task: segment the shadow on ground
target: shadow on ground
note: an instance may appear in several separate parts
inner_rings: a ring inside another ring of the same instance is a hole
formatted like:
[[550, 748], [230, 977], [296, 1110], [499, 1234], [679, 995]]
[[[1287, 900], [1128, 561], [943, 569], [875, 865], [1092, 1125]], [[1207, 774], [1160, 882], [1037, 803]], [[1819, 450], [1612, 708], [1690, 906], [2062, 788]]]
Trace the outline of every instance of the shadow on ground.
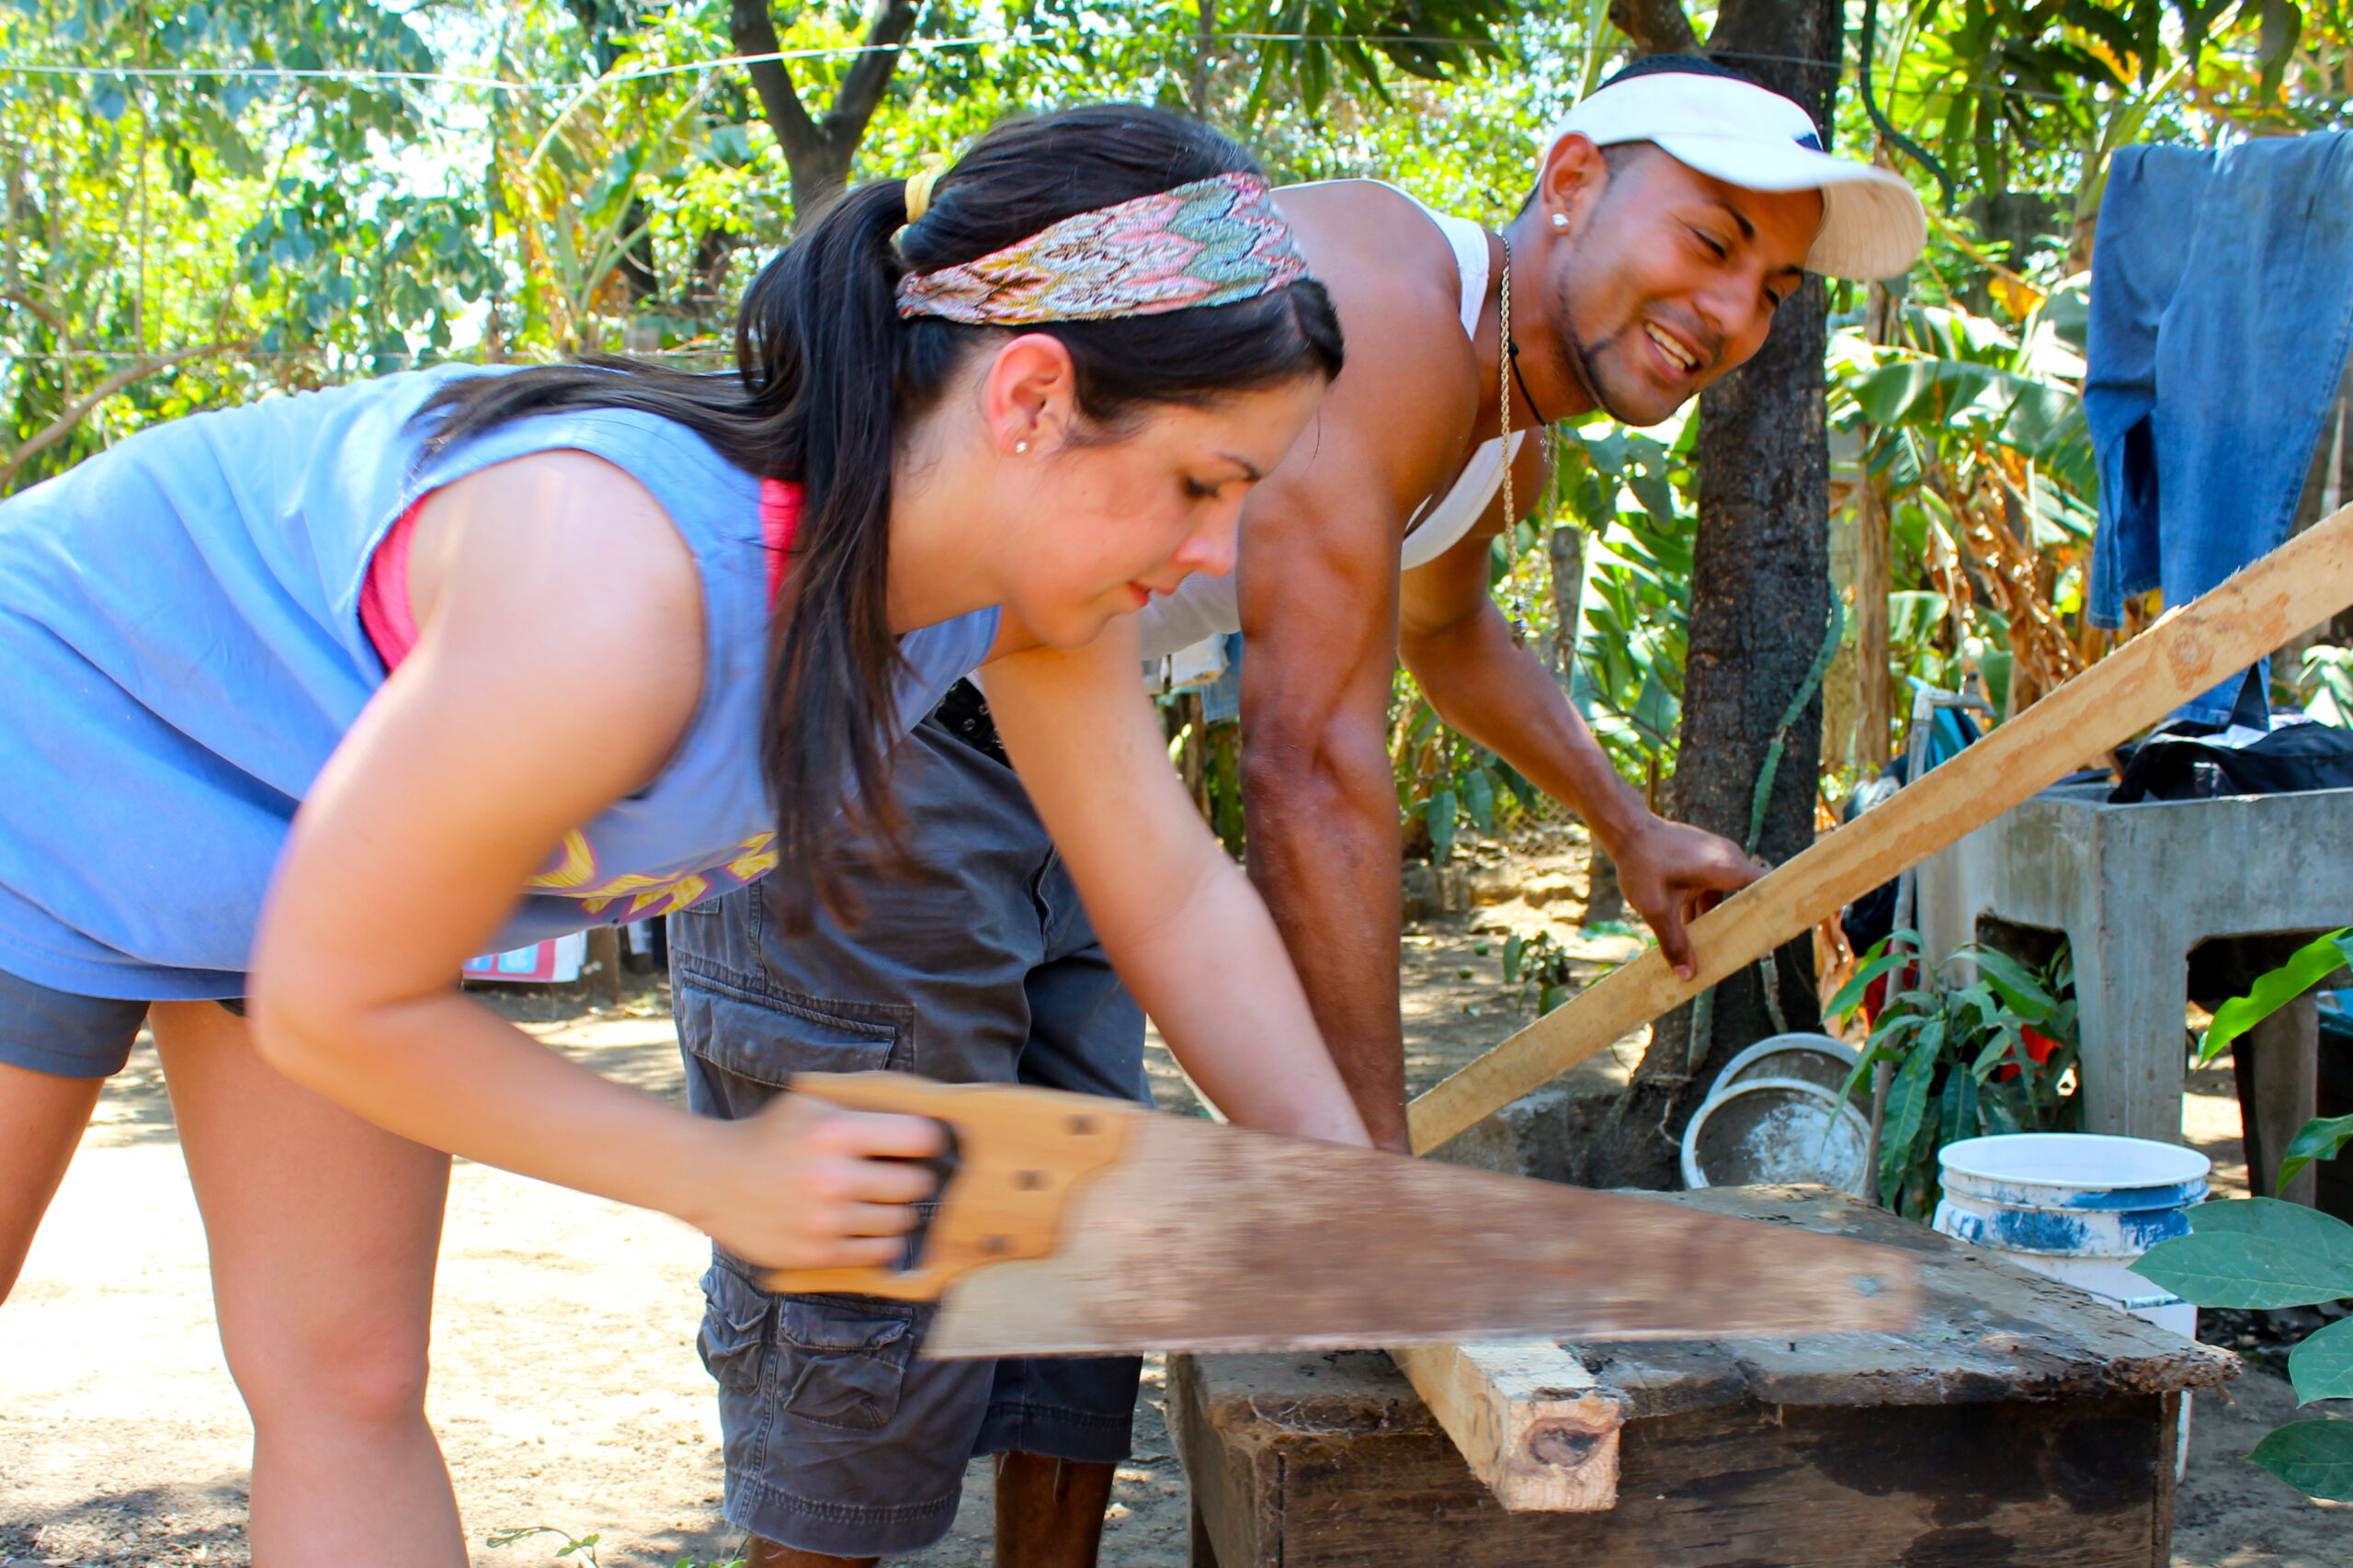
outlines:
[[119, 1492], [102, 1492], [0, 1524], [0, 1565], [39, 1563], [44, 1568], [94, 1568], [129, 1562], [157, 1566], [244, 1562], [245, 1477], [234, 1472], [195, 1484], [160, 1484]]

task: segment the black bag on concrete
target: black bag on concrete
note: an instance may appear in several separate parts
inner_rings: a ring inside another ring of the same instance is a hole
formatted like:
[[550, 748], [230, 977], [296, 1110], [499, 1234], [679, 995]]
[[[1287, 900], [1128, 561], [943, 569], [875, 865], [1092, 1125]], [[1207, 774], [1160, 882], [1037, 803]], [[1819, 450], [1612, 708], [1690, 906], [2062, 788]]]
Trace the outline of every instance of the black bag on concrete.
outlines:
[[2272, 730], [2243, 745], [2231, 744], [2221, 731], [2196, 725], [2164, 726], [2133, 752], [2109, 801], [2120, 804], [2150, 801], [2185, 801], [2242, 795], [2295, 792], [2353, 787], [2353, 733], [2315, 722], [2298, 722]]

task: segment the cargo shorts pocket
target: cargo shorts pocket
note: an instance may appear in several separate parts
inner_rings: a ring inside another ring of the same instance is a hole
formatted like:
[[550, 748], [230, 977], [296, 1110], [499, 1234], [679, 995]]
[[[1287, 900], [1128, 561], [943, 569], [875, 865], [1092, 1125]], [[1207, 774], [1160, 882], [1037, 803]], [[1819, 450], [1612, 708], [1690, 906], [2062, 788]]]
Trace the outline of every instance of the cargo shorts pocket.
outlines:
[[676, 1017], [688, 1069], [688, 1103], [699, 1114], [733, 1119], [753, 1115], [800, 1073], [842, 1073], [904, 1068], [912, 1052], [914, 1008], [907, 1005], [860, 1003], [776, 994], [753, 997], [703, 978], [680, 974], [674, 994]]
[[783, 1298], [779, 1322], [777, 1381], [785, 1391], [781, 1410], [792, 1417], [843, 1430], [873, 1431], [889, 1425], [897, 1411], [907, 1369], [920, 1343], [913, 1307], [858, 1297], [810, 1296]]
[[707, 1308], [698, 1340], [698, 1351], [708, 1371], [724, 1389], [748, 1393], [758, 1389], [778, 1299], [760, 1290], [727, 1267], [715, 1264], [702, 1278]]

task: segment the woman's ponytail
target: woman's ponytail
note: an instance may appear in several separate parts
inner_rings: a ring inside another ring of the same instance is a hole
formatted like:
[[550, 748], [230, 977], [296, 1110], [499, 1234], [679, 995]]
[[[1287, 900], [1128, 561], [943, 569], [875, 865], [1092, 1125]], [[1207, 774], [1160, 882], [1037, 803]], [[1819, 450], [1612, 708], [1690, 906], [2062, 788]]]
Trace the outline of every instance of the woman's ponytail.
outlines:
[[[895, 844], [899, 823], [887, 783], [887, 756], [899, 731], [895, 687], [904, 666], [888, 619], [889, 514], [901, 415], [897, 369], [906, 329], [896, 310], [895, 287], [903, 269], [891, 239], [905, 220], [901, 182], [871, 183], [845, 196], [754, 280], [738, 324], [738, 356], [746, 392], [762, 416], [792, 435], [782, 459], [803, 488], [800, 521], [770, 633], [771, 719], [760, 739], [762, 767], [777, 807], [779, 860], [808, 874], [777, 881], [774, 905], [788, 926], [805, 925], [817, 899], [842, 914], [839, 846], [854, 835]], [[850, 821], [836, 821], [836, 803], [847, 801]]]

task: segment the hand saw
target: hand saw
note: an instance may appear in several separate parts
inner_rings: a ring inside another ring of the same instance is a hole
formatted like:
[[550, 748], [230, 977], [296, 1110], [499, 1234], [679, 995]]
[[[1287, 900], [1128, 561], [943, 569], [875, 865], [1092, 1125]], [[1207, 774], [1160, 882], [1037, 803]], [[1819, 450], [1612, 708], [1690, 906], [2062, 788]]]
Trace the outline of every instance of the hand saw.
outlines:
[[1641, 1339], [1903, 1331], [1915, 1316], [1919, 1292], [1910, 1256], [1895, 1249], [1615, 1195], [1240, 1129], [1076, 1094], [873, 1074], [794, 1075], [792, 1090], [847, 1108], [929, 1116], [952, 1131], [953, 1162], [912, 1267], [771, 1272], [769, 1288], [789, 1292], [844, 1292], [942, 1302], [924, 1351], [927, 1357], [1324, 1349], [1513, 1338]]

